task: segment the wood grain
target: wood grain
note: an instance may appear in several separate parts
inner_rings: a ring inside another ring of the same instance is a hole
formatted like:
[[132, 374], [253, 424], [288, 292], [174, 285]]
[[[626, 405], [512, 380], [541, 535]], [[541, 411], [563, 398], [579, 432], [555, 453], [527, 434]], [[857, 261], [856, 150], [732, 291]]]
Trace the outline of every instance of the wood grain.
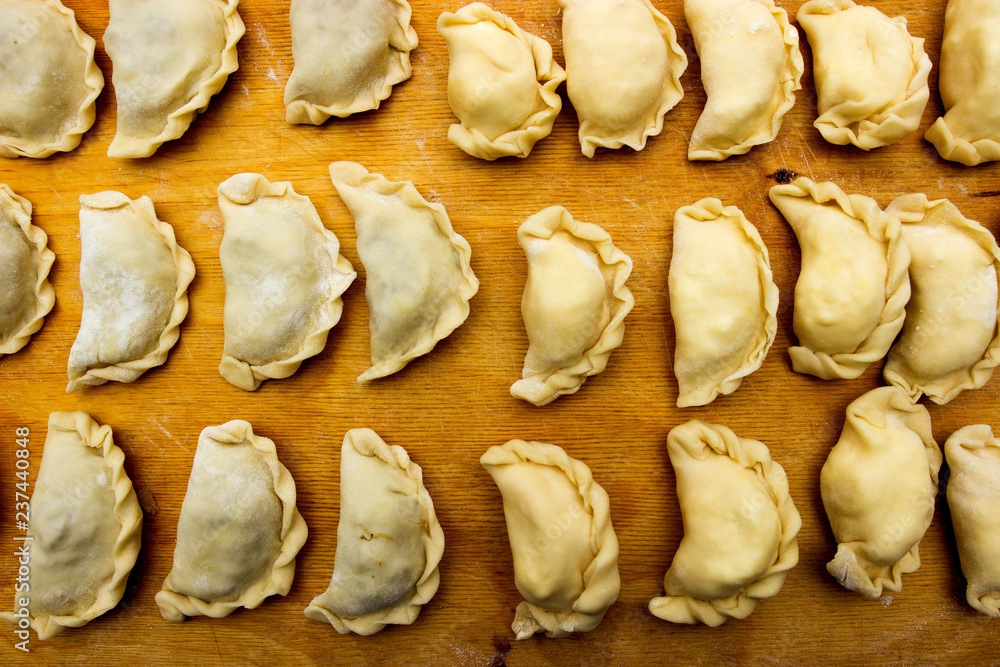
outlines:
[[[412, 79], [397, 87], [380, 110], [314, 127], [286, 125], [281, 94], [292, 65], [286, 1], [245, 0], [240, 9], [248, 31], [239, 46], [241, 67], [185, 136], [144, 161], [112, 160], [104, 155], [116, 128], [111, 66], [100, 41], [109, 17], [101, 0], [68, 0], [83, 29], [98, 40], [98, 61], [109, 83], [98, 101], [98, 120], [77, 151], [43, 160], [1, 160], [0, 180], [30, 200], [58, 258], [51, 276], [59, 300], [44, 327], [23, 351], [0, 359], [0, 430], [3, 454], [0, 595], [9, 600], [16, 568], [12, 543], [14, 428], [32, 429], [32, 471], [37, 471], [49, 412], [82, 409], [113, 428], [136, 488], [152, 494], [160, 511], [146, 516], [142, 552], [120, 607], [79, 630], [31, 646], [31, 657], [12, 649], [13, 635], [0, 631], [0, 662], [71, 664], [440, 664], [579, 665], [691, 663], [930, 663], [996, 661], [1000, 625], [966, 606], [962, 577], [943, 499], [921, 547], [922, 568], [905, 577], [902, 592], [872, 603], [844, 590], [824, 570], [836, 547], [819, 499], [818, 472], [838, 436], [849, 401], [881, 384], [880, 363], [853, 382], [825, 382], [793, 373], [790, 366], [792, 296], [800, 258], [794, 235], [765, 196], [777, 170], [785, 169], [871, 196], [882, 205], [909, 191], [948, 199], [997, 234], [1000, 164], [968, 168], [943, 162], [921, 135], [942, 111], [932, 72], [932, 96], [919, 131], [897, 145], [870, 153], [828, 145], [811, 125], [816, 109], [810, 66], [777, 141], [720, 164], [695, 164], [686, 159], [687, 140], [705, 100], [692, 41], [679, 0], [654, 2], [671, 19], [692, 62], [682, 80], [686, 94], [644, 151], [605, 151], [588, 160], [578, 150], [576, 117], [569, 105], [529, 158], [488, 163], [468, 157], [445, 140], [452, 116], [446, 100], [447, 51], [435, 27], [437, 15], [460, 4], [415, 0], [413, 23], [420, 37]], [[800, 561], [777, 598], [763, 602], [751, 617], [716, 628], [671, 626], [646, 612], [683, 533], [665, 445], [668, 429], [692, 417], [725, 424], [741, 435], [761, 439], [784, 468], [803, 520]], [[311, 199], [361, 276], [345, 295], [345, 311], [325, 350], [292, 377], [246, 393], [227, 384], [216, 371], [222, 353], [224, 288], [217, 254], [223, 231], [215, 197], [217, 184], [243, 170], [290, 182]], [[199, 431], [234, 418], [246, 419], [278, 445], [279, 456], [297, 481], [300, 509], [311, 530], [290, 595], [223, 619], [196, 618], [177, 625], [161, 619], [152, 598], [170, 568], [178, 515]], [[596, 631], [569, 639], [514, 642], [509, 625], [518, 602], [499, 493], [477, 459], [488, 447], [516, 437], [557, 443], [587, 464], [610, 495], [612, 517], [621, 545], [621, 596]], [[482, 284], [467, 322], [430, 354], [393, 376], [362, 387], [353, 381], [368, 365], [368, 315], [352, 220], [331, 185], [326, 166], [333, 160], [355, 160], [393, 180], [411, 179], [426, 198], [445, 204], [456, 230], [473, 246], [473, 267]], [[345, 431], [368, 425], [420, 463], [446, 536], [440, 591], [411, 627], [394, 627], [372, 637], [344, 636], [301, 615], [307, 603], [327, 586], [333, 563], [339, 500], [339, 450]], [[78, 196], [108, 189], [149, 196], [197, 265], [189, 315], [168, 361], [131, 384], [108, 384], [66, 396], [66, 360], [80, 321]], [[781, 298], [778, 338], [764, 364], [736, 393], [702, 408], [676, 409], [677, 386], [671, 371], [674, 336], [668, 308], [667, 277], [673, 212], [707, 195], [741, 207], [766, 240]], [[580, 220], [601, 224], [636, 264], [629, 284], [636, 298], [623, 345], [613, 354], [607, 371], [590, 379], [578, 393], [540, 409], [510, 397], [527, 345], [518, 307], [527, 269], [514, 233], [524, 218], [552, 204], [563, 204]], [[984, 389], [964, 393], [945, 407], [929, 405], [938, 442], [965, 424], [1000, 424], [996, 376]], [[937, 66], [945, 2], [885, 0], [878, 6], [891, 16], [903, 14]], [[496, 0], [491, 5], [551, 42], [562, 63], [557, 2]], [[780, 3], [793, 12], [801, 2]]]

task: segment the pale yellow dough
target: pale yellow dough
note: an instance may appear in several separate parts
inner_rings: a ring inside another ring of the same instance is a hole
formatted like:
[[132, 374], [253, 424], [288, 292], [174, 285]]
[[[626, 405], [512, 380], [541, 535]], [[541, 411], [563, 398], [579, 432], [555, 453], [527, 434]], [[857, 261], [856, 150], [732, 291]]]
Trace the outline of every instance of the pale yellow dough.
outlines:
[[932, 435], [929, 412], [923, 406], [913, 404], [905, 392], [897, 387], [887, 386], [870, 391], [848, 405], [843, 431], [822, 469], [820, 481], [822, 500], [838, 545], [835, 557], [827, 565], [827, 570], [841, 585], [870, 599], [877, 599], [886, 591], [899, 592], [902, 586], [901, 575], [915, 571], [920, 567], [919, 543], [932, 520], [942, 455]]
[[611, 521], [608, 495], [594, 479], [588, 467], [555, 445], [513, 439], [502, 446], [491, 447], [479, 460], [493, 478], [501, 493], [513, 560], [516, 588], [525, 599], [517, 607], [512, 629], [519, 641], [543, 630], [548, 637], [564, 637], [574, 632], [586, 632], [596, 628], [619, 593], [618, 542]]
[[605, 370], [612, 351], [622, 343], [625, 328], [624, 319], [634, 306], [634, 298], [625, 284], [632, 270], [632, 260], [612, 243], [611, 236], [596, 224], [577, 222], [563, 206], [552, 206], [528, 218], [518, 229], [518, 240], [528, 259], [528, 276], [521, 302], [521, 310], [529, 343], [521, 379], [511, 386], [511, 394], [541, 407], [562, 395], [575, 393], [589, 377]]

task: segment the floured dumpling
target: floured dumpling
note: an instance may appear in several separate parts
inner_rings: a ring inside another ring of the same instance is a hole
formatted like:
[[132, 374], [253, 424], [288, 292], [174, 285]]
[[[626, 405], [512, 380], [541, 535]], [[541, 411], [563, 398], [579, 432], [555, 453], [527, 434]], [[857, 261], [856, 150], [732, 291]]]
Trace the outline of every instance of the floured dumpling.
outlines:
[[948, 199], [929, 201], [923, 193], [898, 197], [886, 210], [901, 219], [903, 234], [912, 254], [909, 270], [912, 292], [902, 333], [890, 351], [884, 371], [885, 380], [902, 388], [916, 401], [922, 392], [937, 404], [947, 403], [965, 389], [979, 388], [987, 382], [1000, 361], [1000, 335], [998, 331], [998, 271], [1000, 267], [1000, 250], [992, 234], [977, 222], [965, 218]]
[[583, 463], [570, 457], [558, 446], [512, 439], [504, 445], [491, 447], [479, 460], [493, 478], [501, 493], [513, 561], [516, 587], [525, 600], [517, 606], [512, 628], [519, 640], [544, 631], [548, 637], [563, 637], [572, 633], [592, 631], [602, 620], [608, 608], [618, 597], [620, 582], [618, 567], [618, 541], [611, 523], [608, 494], [593, 479], [589, 468]]
[[647, 138], [661, 133], [664, 115], [684, 97], [679, 77], [687, 67], [687, 57], [677, 41], [674, 26], [647, 0], [558, 0], [563, 12], [562, 32], [568, 95], [579, 118], [579, 138], [583, 154], [592, 158], [597, 147], [616, 149], [626, 145], [636, 150], [644, 148]]
[[95, 101], [104, 86], [104, 77], [94, 60], [95, 40], [81, 30], [75, 19], [75, 14], [58, 0], [0, 0], [0, 144], [0, 157], [15, 158], [20, 157], [45, 158], [58, 151], [71, 151], [79, 145], [83, 134], [91, 128], [95, 119]]
[[801, 526], [800, 516], [790, 496], [785, 470], [771, 458], [768, 448], [759, 441], [737, 437], [728, 427], [693, 420], [671, 429], [666, 447], [676, 475], [677, 494], [683, 520], [684, 534], [664, 579], [665, 596], [651, 599], [647, 607], [653, 615], [670, 622], [719, 626], [731, 618], [742, 619], [751, 614], [760, 600], [776, 596], [780, 592], [789, 571], [798, 563], [797, 534]]
[[146, 195], [134, 201], [120, 192], [108, 191], [80, 197], [80, 227], [81, 255], [79, 279], [83, 295], [83, 308], [80, 328], [69, 354], [67, 393], [109, 381], [132, 382], [148, 369], [163, 364], [179, 336], [179, 327], [188, 312], [187, 289], [195, 274], [195, 267], [188, 252], [176, 244], [172, 226], [157, 219], [151, 200]]
[[339, 322], [343, 309], [342, 295], [357, 276], [351, 263], [339, 253], [340, 245], [335, 233], [325, 229], [309, 197], [297, 194], [289, 182], [270, 183], [259, 174], [244, 173], [233, 176], [218, 187], [218, 199], [225, 227], [220, 256], [226, 291], [224, 312], [225, 346], [219, 370], [221, 375], [234, 386], [251, 392], [267, 379], [288, 377], [297, 371], [303, 361], [321, 352], [325, 347], [330, 329]]
[[28, 554], [30, 570], [28, 589], [19, 588], [15, 593], [14, 613], [2, 612], [0, 618], [13, 625], [27, 618], [41, 641], [56, 636], [69, 627], [80, 627], [114, 608], [123, 596], [127, 580], [139, 554], [143, 515], [131, 482], [124, 468], [124, 453], [114, 444], [111, 426], [98, 424], [84, 412], [55, 412], [50, 415], [41, 463], [30, 502], [30, 527], [24, 544]]
[[788, 349], [794, 371], [828, 379], [852, 379], [861, 375], [870, 364], [883, 358], [903, 326], [906, 304], [910, 296], [908, 270], [911, 252], [903, 239], [899, 219], [882, 211], [873, 199], [858, 194], [848, 195], [832, 182], [819, 183], [800, 177], [790, 184], [773, 186], [768, 195], [795, 233], [802, 253], [801, 270], [795, 287], [793, 325], [799, 344]]
[[113, 65], [113, 81], [117, 102], [117, 132], [108, 150], [108, 157], [139, 158], [151, 156], [164, 142], [181, 138], [196, 116], [207, 108], [212, 97], [222, 90], [230, 74], [238, 69], [237, 43], [244, 34], [244, 25], [237, 11], [237, 0], [110, 0], [110, 21], [104, 36], [105, 47]]
[[218, 426], [205, 428], [200, 435], [184, 500], [181, 507], [172, 567], [155, 599], [163, 619], [178, 622], [189, 616], [223, 617], [242, 607], [252, 610], [273, 594], [287, 595], [293, 582], [296, 555], [306, 541], [308, 530], [296, 507], [296, 490], [293, 478], [278, 459], [274, 442], [267, 438], [255, 435], [250, 424], [241, 420], [234, 420]]
[[614, 245], [609, 234], [595, 224], [579, 222], [562, 206], [552, 206], [528, 218], [518, 229], [518, 240], [528, 259], [528, 276], [522, 297], [521, 310], [529, 344], [521, 379], [511, 386], [511, 395], [541, 406], [565, 394], [575, 393], [589, 377], [603, 371], [613, 350], [621, 344], [624, 334], [624, 319], [634, 306], [634, 298], [625, 284], [632, 270], [632, 260]]
[[813, 53], [813, 67], [819, 116], [813, 124], [828, 142], [839, 145], [851, 144], [866, 150], [896, 143], [916, 130], [929, 97], [928, 76], [932, 65], [923, 48], [924, 39], [910, 36], [905, 17], [890, 18], [874, 7], [858, 5], [852, 0], [810, 0], [802, 5], [797, 14], [797, 20], [807, 35]]
[[450, 61], [448, 83], [448, 104], [461, 123], [451, 125], [448, 132], [449, 141], [474, 157], [491, 160], [506, 156], [527, 157], [536, 142], [550, 134], [555, 119], [562, 107], [561, 98], [556, 91], [566, 77], [565, 71], [553, 59], [551, 46], [546, 41], [520, 29], [512, 19], [476, 1], [454, 13], [446, 12], [439, 17], [438, 29], [447, 42]]
[[996, 618], [1000, 617], [1000, 443], [988, 425], [972, 425], [956, 431], [945, 443], [945, 455], [951, 472], [947, 487], [947, 498], [963, 573], [967, 581], [966, 597], [969, 604], [980, 613]]
[[305, 611], [307, 618], [333, 625], [340, 633], [374, 634], [390, 624], [410, 625], [437, 591], [440, 577], [438, 567], [444, 548], [444, 536], [435, 514], [432, 500], [423, 484], [421, 467], [411, 461], [403, 447], [387, 445], [373, 430], [364, 428], [349, 430], [344, 439], [341, 460], [340, 515], [333, 575], [328, 589], [312, 601]]
[[997, 84], [997, 73], [1000, 68], [1000, 50], [997, 46], [997, 35], [1000, 31], [1000, 3], [995, 0], [949, 0], [946, 9], [939, 72], [939, 89], [946, 113], [925, 132], [925, 139], [933, 144], [942, 158], [971, 166], [990, 161], [1000, 160], [1000, 88]]
[[469, 314], [469, 301], [478, 291], [479, 283], [470, 266], [471, 250], [466, 240], [455, 232], [443, 206], [425, 201], [410, 181], [392, 182], [354, 162], [337, 162], [330, 165], [330, 173], [335, 187], [354, 218], [358, 237], [357, 249], [366, 273], [366, 299], [369, 304], [372, 366], [357, 379], [361, 384], [397, 372], [412, 360], [431, 351], [436, 344], [464, 322]]
[[0, 355], [15, 353], [27, 344], [31, 336], [42, 327], [45, 317], [51, 310], [55, 302], [55, 292], [47, 277], [56, 255], [47, 247], [48, 237], [44, 231], [31, 223], [32, 204], [16, 194], [6, 184], [0, 184]]
[[678, 407], [706, 405], [720, 394], [731, 394], [741, 385], [742, 379], [760, 367], [776, 336], [779, 291], [773, 281], [767, 249], [756, 229], [736, 206], [724, 207], [719, 199], [705, 198], [693, 205], [680, 208], [674, 215], [673, 248], [668, 279], [670, 306], [676, 337], [674, 372], [679, 384]]
[[942, 455], [932, 435], [929, 412], [923, 406], [914, 404], [902, 389], [889, 386], [870, 391], [848, 405], [843, 431], [822, 469], [820, 483], [823, 503], [838, 545], [834, 559], [827, 564], [827, 570], [841, 585], [870, 599], [877, 599], [885, 591], [900, 592], [901, 576], [919, 569], [919, 543], [932, 520]]
[[352, 114], [378, 108], [381, 101], [389, 97], [392, 87], [411, 77], [410, 51], [417, 47], [418, 37], [410, 25], [411, 9], [406, 0], [291, 0], [289, 13], [294, 67], [284, 91], [287, 123], [320, 125], [332, 116], [345, 117]]
[[706, 104], [689, 141], [688, 156], [689, 160], [721, 160], [748, 152], [752, 147], [772, 141], [777, 135], [784, 116], [793, 106], [803, 70], [803, 60], [798, 47], [798, 33], [789, 23], [786, 11], [775, 6], [773, 0], [684, 0], [684, 11], [701, 63], [702, 80], [707, 96]]

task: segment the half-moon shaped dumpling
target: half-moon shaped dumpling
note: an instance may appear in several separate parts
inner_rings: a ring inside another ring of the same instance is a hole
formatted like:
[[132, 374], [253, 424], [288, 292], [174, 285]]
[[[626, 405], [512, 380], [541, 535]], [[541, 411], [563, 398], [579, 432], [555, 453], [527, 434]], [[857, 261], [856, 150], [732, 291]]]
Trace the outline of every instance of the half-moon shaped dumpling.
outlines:
[[438, 30], [445, 38], [449, 52], [448, 101], [460, 123], [451, 125], [448, 132], [449, 141], [474, 157], [491, 160], [506, 156], [527, 157], [536, 142], [549, 135], [563, 103], [556, 90], [566, 78], [565, 70], [553, 59], [551, 46], [544, 40], [524, 31], [510, 18], [478, 1], [455, 11], [442, 13], [438, 21]]
[[618, 541], [611, 523], [608, 494], [593, 480], [591, 472], [585, 464], [568, 456], [559, 446], [513, 439], [502, 446], [491, 447], [479, 460], [493, 478], [501, 493], [512, 555], [516, 587], [525, 600], [517, 606], [512, 627], [519, 641], [543, 630], [548, 637], [564, 637], [571, 633], [592, 631], [601, 621], [610, 605], [617, 599], [620, 587]]
[[647, 0], [558, 0], [563, 11], [562, 34], [567, 77], [567, 92], [579, 118], [579, 138], [583, 155], [592, 158], [597, 147], [616, 149], [626, 145], [636, 150], [644, 148], [647, 138], [661, 133], [664, 115], [684, 97], [679, 77], [687, 67], [687, 57], [677, 41], [674, 26]]
[[691, 206], [681, 207], [674, 215], [673, 249], [668, 278], [670, 308], [676, 335], [674, 371], [679, 387], [677, 407], [707, 405], [720, 394], [727, 395], [735, 391], [746, 377], [760, 367], [775, 338], [779, 292], [773, 281], [768, 252], [757, 230], [736, 206], [724, 207], [719, 199], [706, 198]]
[[945, 443], [945, 455], [951, 472], [947, 487], [947, 498], [963, 573], [967, 581], [966, 597], [969, 604], [979, 612], [995, 618], [1000, 617], [1000, 483], [1000, 439], [996, 438], [988, 425], [972, 425], [956, 431]]
[[274, 441], [255, 435], [250, 424], [241, 420], [233, 420], [220, 426], [205, 428], [200, 435], [186, 494], [181, 508], [172, 568], [155, 599], [164, 620], [180, 622], [188, 616], [224, 617], [241, 607], [253, 609], [273, 594], [287, 595], [293, 582], [296, 555], [306, 541], [308, 530], [296, 507], [295, 483], [287, 469], [278, 461]]
[[789, 23], [786, 11], [775, 6], [773, 0], [684, 0], [684, 10], [701, 63], [702, 80], [707, 96], [706, 104], [689, 141], [688, 156], [689, 160], [723, 160], [732, 155], [744, 154], [754, 146], [772, 141], [780, 129], [783, 117], [793, 106], [803, 70], [803, 60], [798, 47], [798, 33]]
[[801, 270], [795, 287], [793, 326], [799, 345], [788, 348], [793, 370], [826, 379], [852, 379], [861, 375], [870, 364], [884, 357], [903, 325], [910, 288], [908, 273], [910, 254], [898, 218], [882, 211], [873, 199], [860, 195], [848, 195], [832, 182], [815, 183], [801, 176], [792, 183], [772, 187], [768, 195], [796, 234], [802, 254]]
[[124, 468], [124, 453], [114, 444], [110, 425], [101, 426], [83, 412], [55, 412], [50, 415], [41, 463], [28, 510], [18, 514], [30, 515], [30, 525], [23, 548], [14, 553], [26, 555], [30, 562], [29, 589], [19, 588], [15, 595], [15, 613], [4, 612], [0, 617], [10, 625], [26, 619], [42, 641], [56, 636], [69, 627], [80, 627], [114, 608], [123, 596], [127, 580], [139, 554], [143, 515], [131, 482]]
[[290, 123], [320, 125], [332, 116], [345, 117], [352, 114], [378, 108], [381, 101], [389, 97], [392, 87], [411, 77], [410, 53], [418, 44], [417, 34], [410, 25], [411, 9], [406, 0], [291, 0], [289, 13], [294, 67], [285, 88], [286, 121]]
[[108, 156], [118, 158], [139, 158], [151, 156], [164, 142], [181, 138], [196, 116], [207, 108], [212, 97], [222, 90], [230, 74], [238, 69], [237, 44], [245, 32], [244, 25], [237, 11], [237, 0], [110, 0], [110, 21], [104, 36], [105, 47], [113, 65], [113, 81], [117, 102], [117, 132], [108, 150]]
[[813, 124], [828, 142], [839, 145], [851, 144], [866, 150], [896, 143], [917, 129], [929, 97], [928, 76], [932, 65], [923, 48], [924, 39], [910, 36], [905, 17], [890, 18], [874, 7], [858, 5], [852, 0], [810, 0], [802, 5], [797, 14], [797, 20], [807, 35], [811, 47], [819, 116]]
[[436, 344], [464, 322], [469, 314], [469, 301], [478, 291], [479, 283], [470, 266], [471, 249], [467, 241], [455, 232], [443, 206], [425, 201], [410, 181], [392, 182], [380, 174], [368, 172], [362, 165], [351, 162], [337, 162], [330, 165], [330, 173], [335, 187], [354, 218], [358, 237], [357, 250], [366, 273], [366, 297], [370, 312], [371, 352], [372, 366], [357, 379], [363, 383], [397, 372], [412, 360], [431, 351]]
[[0, 286], [0, 355], [15, 353], [27, 344], [31, 336], [42, 327], [45, 317], [51, 310], [55, 302], [55, 292], [47, 277], [56, 255], [47, 247], [47, 234], [40, 228], [31, 223], [32, 204], [16, 194], [6, 184], [0, 184]]
[[665, 596], [651, 599], [647, 607], [653, 615], [670, 622], [719, 626], [731, 618], [742, 619], [751, 614], [760, 600], [776, 596], [780, 591], [790, 569], [798, 563], [797, 535], [801, 525], [800, 516], [790, 496], [785, 471], [770, 455], [767, 447], [759, 441], [737, 437], [728, 427], [692, 420], [672, 429], [668, 436], [668, 454], [676, 475], [677, 494], [683, 520], [684, 534], [664, 579]]
[[511, 386], [511, 394], [541, 407], [564, 394], [576, 393], [588, 377], [604, 371], [613, 350], [621, 344], [624, 336], [624, 319], [634, 306], [634, 298], [625, 284], [632, 270], [632, 260], [614, 245], [609, 234], [595, 224], [579, 222], [562, 206], [552, 206], [528, 218], [518, 229], [518, 240], [528, 259], [528, 277], [522, 297], [521, 309], [529, 344], [521, 379]]
[[990, 161], [1000, 160], [1000, 88], [997, 84], [997, 72], [1000, 68], [1000, 51], [996, 37], [1000, 30], [1000, 3], [996, 0], [949, 0], [946, 9], [939, 72], [939, 90], [946, 112], [925, 132], [925, 139], [933, 144], [942, 158], [971, 166]]
[[335, 233], [325, 229], [309, 197], [297, 194], [289, 182], [270, 183], [259, 174], [236, 174], [218, 187], [218, 199], [226, 229], [219, 251], [226, 291], [224, 312], [225, 346], [219, 369], [221, 375], [234, 386], [249, 391], [255, 390], [267, 379], [286, 378], [296, 372], [304, 360], [321, 352], [325, 347], [330, 329], [339, 322], [343, 309], [342, 295], [357, 276], [351, 263], [339, 253], [340, 245]]
[[898, 197], [886, 211], [901, 218], [903, 234], [912, 254], [909, 270], [912, 292], [902, 333], [890, 351], [884, 371], [886, 381], [901, 387], [916, 401], [922, 393], [938, 404], [947, 403], [965, 389], [979, 388], [987, 382], [1000, 361], [1000, 335], [998, 331], [998, 271], [1000, 267], [1000, 250], [992, 234], [977, 222], [965, 218], [948, 199], [929, 201], [923, 193]]
[[834, 559], [827, 564], [827, 570], [841, 585], [870, 599], [877, 599], [885, 591], [900, 592], [902, 575], [919, 569], [919, 543], [932, 520], [942, 454], [932, 436], [929, 412], [923, 406], [912, 403], [906, 393], [897, 387], [887, 386], [870, 391], [848, 405], [843, 431], [822, 469], [820, 484], [823, 503], [838, 545]]
[[431, 498], [423, 484], [421, 467], [411, 461], [403, 447], [387, 445], [372, 429], [352, 429], [345, 435], [341, 458], [340, 517], [337, 532], [337, 547], [332, 578], [328, 589], [313, 600], [304, 612], [308, 618], [333, 625], [341, 633], [374, 634], [390, 624], [409, 625], [415, 621], [421, 609], [436, 593], [440, 579], [438, 565], [444, 550], [444, 535], [436, 516]]
[[151, 200], [146, 195], [134, 201], [120, 192], [109, 191], [80, 197], [80, 225], [81, 255], [79, 279], [83, 295], [83, 308], [80, 328], [69, 354], [67, 393], [109, 381], [132, 382], [147, 370], [164, 363], [170, 350], [179, 338], [179, 327], [188, 312], [187, 289], [195, 274], [195, 267], [188, 252], [177, 244], [172, 226], [157, 219]]
[[58, 0], [0, 0], [0, 91], [0, 157], [15, 158], [20, 157], [45, 158], [58, 151], [71, 151], [78, 146], [84, 133], [91, 128], [95, 119], [95, 101], [104, 86], [104, 77], [94, 60], [95, 40], [81, 30], [75, 19], [75, 14]]

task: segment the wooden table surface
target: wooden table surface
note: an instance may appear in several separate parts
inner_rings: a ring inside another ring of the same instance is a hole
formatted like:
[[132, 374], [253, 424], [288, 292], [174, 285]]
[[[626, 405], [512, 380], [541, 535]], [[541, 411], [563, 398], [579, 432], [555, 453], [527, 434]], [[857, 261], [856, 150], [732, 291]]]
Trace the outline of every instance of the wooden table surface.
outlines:
[[[0, 628], [0, 663], [9, 664], [405, 664], [510, 665], [888, 663], [996, 662], [1000, 623], [969, 609], [943, 496], [921, 547], [922, 567], [904, 578], [903, 591], [872, 603], [840, 587], [824, 570], [836, 549], [819, 494], [819, 471], [842, 426], [846, 405], [882, 382], [879, 363], [855, 381], [826, 382], [792, 372], [787, 354], [799, 253], [793, 234], [766, 197], [777, 170], [785, 169], [874, 197], [883, 206], [905, 192], [946, 198], [997, 234], [1000, 164], [966, 168], [940, 159], [921, 134], [943, 110], [935, 89], [945, 2], [886, 0], [877, 5], [890, 16], [904, 14], [934, 62], [929, 103], [919, 131], [895, 146], [870, 152], [827, 144], [811, 125], [816, 109], [808, 46], [802, 38], [807, 73], [777, 140], [719, 164], [687, 161], [687, 141], [705, 100], [697, 59], [680, 0], [653, 2], [671, 19], [691, 63], [682, 80], [686, 95], [644, 151], [604, 151], [589, 160], [579, 152], [576, 115], [567, 104], [549, 137], [525, 160], [479, 161], [448, 143], [447, 52], [435, 19], [460, 4], [415, 0], [413, 22], [421, 43], [413, 55], [413, 74], [377, 111], [313, 127], [286, 124], [282, 92], [292, 66], [286, 1], [252, 0], [240, 4], [247, 33], [239, 45], [240, 69], [186, 134], [143, 161], [106, 158], [116, 123], [110, 63], [100, 40], [109, 19], [105, 1], [69, 0], [82, 28], [96, 39], [107, 86], [98, 101], [97, 122], [76, 151], [42, 160], [0, 160], [0, 180], [30, 201], [57, 257], [51, 276], [58, 303], [25, 350], [0, 359], [0, 432], [3, 444], [0, 598], [10, 601], [16, 567], [12, 542], [14, 428], [30, 427], [32, 472], [37, 472], [49, 412], [81, 409], [112, 428], [136, 489], [151, 494], [159, 511], [146, 513], [140, 558], [119, 607], [84, 627], [41, 643], [32, 635], [30, 656], [13, 649], [14, 635]], [[693, 417], [727, 425], [743, 436], [763, 440], [786, 471], [801, 516], [800, 559], [779, 596], [761, 603], [751, 617], [716, 628], [674, 626], [647, 613], [683, 532], [665, 441], [669, 429]], [[231, 386], [216, 372], [223, 346], [223, 285], [218, 254], [223, 229], [216, 201], [217, 184], [243, 170], [290, 182], [310, 198], [359, 273], [326, 348], [289, 379], [268, 382], [251, 394]], [[250, 420], [256, 432], [271, 438], [297, 483], [299, 508], [311, 529], [290, 594], [222, 619], [195, 618], [178, 625], [161, 619], [153, 598], [170, 568], [179, 512], [199, 432], [234, 418]], [[520, 597], [515, 588], [499, 492], [477, 460], [486, 449], [513, 437], [556, 443], [587, 464], [610, 496], [612, 520], [621, 545], [619, 598], [596, 631], [566, 639], [514, 641], [509, 625]], [[393, 180], [411, 180], [427, 199], [445, 204], [456, 230], [473, 246], [472, 265], [482, 284], [466, 323], [427, 355], [391, 377], [361, 387], [354, 378], [369, 366], [368, 316], [353, 221], [332, 187], [326, 166], [334, 160], [355, 160]], [[345, 431], [370, 426], [391, 444], [403, 445], [421, 467], [446, 537], [439, 592], [414, 623], [368, 637], [344, 636], [301, 615], [309, 600], [326, 588], [333, 567], [339, 502], [339, 451]], [[107, 189], [150, 196], [198, 267], [180, 340], [165, 363], [131, 384], [112, 383], [65, 395], [67, 357], [80, 321], [78, 197]], [[763, 365], [736, 393], [702, 408], [677, 409], [667, 285], [673, 212], [708, 195], [740, 207], [765, 239], [781, 297], [777, 340]], [[524, 218], [552, 204], [563, 204], [580, 220], [601, 224], [636, 264], [629, 285], [636, 299], [623, 344], [578, 393], [540, 409], [509, 396], [528, 345], [518, 310], [527, 268], [514, 234]], [[967, 423], [1000, 424], [1000, 376], [981, 389], [964, 393], [945, 406], [928, 405], [938, 443]], [[557, 2], [493, 1], [527, 30], [549, 40], [562, 63]], [[791, 12], [802, 3], [781, 2]]]

